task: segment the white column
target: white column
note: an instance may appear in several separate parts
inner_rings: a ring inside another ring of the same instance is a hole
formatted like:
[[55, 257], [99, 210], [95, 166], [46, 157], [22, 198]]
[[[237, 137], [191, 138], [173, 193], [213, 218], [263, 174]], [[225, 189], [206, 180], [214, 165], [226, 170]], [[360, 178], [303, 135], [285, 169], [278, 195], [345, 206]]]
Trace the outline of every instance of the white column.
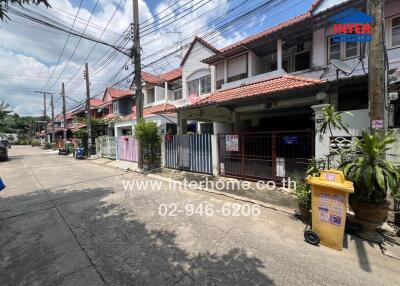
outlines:
[[224, 83], [228, 83], [228, 62], [225, 58], [224, 65]]
[[218, 169], [219, 162], [219, 158], [218, 139], [218, 135], [213, 135], [211, 136], [212, 152], [212, 173], [214, 176], [218, 176], [219, 174], [219, 167]]
[[277, 70], [279, 71], [283, 69], [282, 59], [283, 51], [282, 53], [282, 48], [283, 44], [282, 39], [278, 39], [277, 42]]
[[164, 98], [165, 96], [164, 100], [167, 101], [168, 101], [168, 82], [165, 82], [164, 85], [164, 93], [165, 91]]
[[165, 147], [165, 137], [166, 136], [162, 135], [161, 146], [161, 167], [165, 167], [166, 166], [165, 157], [166, 153], [164, 152], [166, 152]]
[[210, 68], [211, 68], [211, 92], [214, 92], [216, 89], [216, 68], [213, 64]]
[[[325, 159], [327, 154], [329, 154], [330, 150], [329, 146], [330, 144], [330, 136], [329, 132], [324, 134], [322, 134], [318, 133], [318, 124], [316, 121], [315, 126], [315, 158], [318, 159]], [[318, 105], [315, 105], [310, 107], [314, 110], [315, 116], [317, 119], [321, 117], [323, 113], [323, 108], [329, 106], [329, 104], [322, 104]]]

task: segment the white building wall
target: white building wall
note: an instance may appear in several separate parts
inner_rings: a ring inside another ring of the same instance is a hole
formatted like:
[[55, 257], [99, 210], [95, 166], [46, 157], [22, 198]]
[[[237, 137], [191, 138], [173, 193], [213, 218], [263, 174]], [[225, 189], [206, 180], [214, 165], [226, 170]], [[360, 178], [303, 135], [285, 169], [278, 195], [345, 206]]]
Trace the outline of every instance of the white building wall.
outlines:
[[191, 80], [196, 79], [192, 75], [200, 70], [208, 70], [208, 74], [212, 75], [211, 74], [211, 69], [208, 65], [201, 62], [202, 60], [211, 56], [215, 54], [215, 53], [200, 43], [196, 42], [193, 47], [184, 64], [182, 68], [182, 87], [183, 99], [188, 99], [187, 85], [188, 77]]

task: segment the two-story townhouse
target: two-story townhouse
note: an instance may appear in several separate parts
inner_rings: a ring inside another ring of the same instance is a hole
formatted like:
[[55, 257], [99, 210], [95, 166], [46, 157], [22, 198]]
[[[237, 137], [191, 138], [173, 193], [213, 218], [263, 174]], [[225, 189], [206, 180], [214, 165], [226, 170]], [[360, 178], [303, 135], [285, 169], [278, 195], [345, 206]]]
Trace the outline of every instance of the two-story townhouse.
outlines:
[[[329, 153], [330, 140], [336, 140], [326, 135], [323, 140], [311, 134], [315, 131], [314, 112], [320, 112], [322, 107], [329, 103], [336, 105], [337, 110], [353, 112], [353, 117], [345, 116], [345, 120], [350, 127], [350, 131], [353, 136], [359, 136], [362, 130], [368, 128], [369, 121], [368, 98], [368, 45], [359, 43], [335, 43], [332, 39], [334, 32], [331, 17], [351, 8], [367, 12], [366, 1], [352, 0], [318, 0], [312, 6], [309, 11], [274, 27], [217, 51], [202, 61], [216, 71], [212, 73], [212, 93], [194, 104], [183, 106], [173, 111], [178, 113], [181, 133], [185, 133], [185, 126], [189, 120], [214, 122], [214, 134], [229, 134], [235, 137], [219, 136], [219, 153], [220, 173], [241, 178], [262, 179], [293, 176], [303, 169], [309, 158]], [[386, 40], [388, 54], [389, 70], [399, 69], [400, 50], [399, 41], [399, 30], [400, 0], [389, 0], [385, 2]], [[348, 67], [350, 72], [344, 73], [337, 68]], [[334, 136], [344, 136], [345, 134], [338, 132]]]
[[102, 120], [107, 122], [106, 135], [111, 136], [115, 136], [114, 130], [115, 128], [115, 123], [121, 120], [125, 116], [131, 113], [132, 108], [135, 104], [135, 100], [133, 94], [131, 90], [125, 90], [107, 87], [104, 93], [102, 100], [102, 104], [98, 108], [98, 112], [101, 112], [103, 115]]
[[[182, 89], [181, 68], [177, 68], [157, 76], [142, 70], [143, 96], [144, 100], [143, 117], [150, 121], [156, 122], [164, 134], [169, 131], [176, 132], [176, 115], [169, 112], [163, 115], [164, 110], [171, 109], [175, 107], [174, 103], [182, 99]], [[115, 122], [115, 136], [129, 135], [133, 134], [133, 128], [137, 121], [136, 118], [136, 106], [133, 105], [130, 113], [119, 120]], [[156, 112], [160, 112], [160, 114], [153, 114]]]

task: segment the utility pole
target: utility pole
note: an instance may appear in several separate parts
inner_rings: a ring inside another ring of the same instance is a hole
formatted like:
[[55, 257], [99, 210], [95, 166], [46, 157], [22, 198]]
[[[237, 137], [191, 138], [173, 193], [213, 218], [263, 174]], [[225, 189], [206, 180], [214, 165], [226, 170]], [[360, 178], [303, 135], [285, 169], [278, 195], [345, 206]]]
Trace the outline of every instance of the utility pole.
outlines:
[[51, 112], [52, 128], [52, 142], [54, 145], [55, 141], [55, 134], [54, 117], [54, 97], [52, 93], [51, 98]]
[[371, 132], [380, 131], [386, 131], [386, 126], [384, 115], [385, 111], [386, 89], [386, 75], [384, 34], [383, 0], [368, 0], [368, 14], [374, 18], [374, 22], [372, 26], [372, 39], [369, 45], [368, 70], [369, 84], [370, 117], [370, 122]]
[[[141, 53], [140, 40], [139, 23], [139, 19], [138, 0], [133, 0], [133, 25], [130, 27], [133, 28], [133, 44], [131, 54], [132, 63], [134, 64], [134, 83], [136, 90], [136, 118], [137, 124], [143, 117], [143, 96], [142, 92], [141, 69]], [[138, 166], [139, 170], [143, 170], [143, 151], [142, 144], [138, 141]]]
[[[47, 104], [46, 106], [47, 97], [45, 96], [49, 95], [51, 95], [53, 94], [48, 92], [42, 91], [35, 91], [35, 93], [38, 93], [43, 94], [43, 103], [44, 107], [43, 111], [44, 121], [47, 121]], [[46, 142], [48, 141], [47, 138], [47, 132], [46, 134], [45, 140]], [[46, 123], [46, 127], [47, 129], [47, 125]]]
[[91, 128], [91, 116], [90, 97], [90, 89], [89, 74], [88, 63], [85, 63], [85, 67], [84, 76], [86, 80], [86, 93], [87, 97], [86, 101], [87, 119], [87, 125], [88, 145], [88, 156], [91, 156], [92, 154], [92, 143]]
[[62, 91], [61, 91], [63, 106], [63, 133], [64, 149], [66, 148], [66, 140], [67, 134], [66, 136], [67, 131], [67, 127], [66, 112], [65, 92], [65, 87], [63, 82], [62, 84]]

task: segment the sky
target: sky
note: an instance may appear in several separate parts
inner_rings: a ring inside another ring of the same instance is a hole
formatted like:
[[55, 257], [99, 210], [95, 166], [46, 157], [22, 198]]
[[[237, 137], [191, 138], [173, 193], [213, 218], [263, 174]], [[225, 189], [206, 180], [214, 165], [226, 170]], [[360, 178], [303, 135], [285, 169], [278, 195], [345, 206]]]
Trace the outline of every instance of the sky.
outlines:
[[[116, 88], [127, 88], [131, 83], [125, 78], [132, 72], [133, 67], [127, 56], [106, 46], [73, 36], [38, 25], [10, 13], [11, 20], [7, 22], [0, 22], [0, 100], [6, 101], [14, 112], [24, 116], [35, 116], [43, 114], [43, 96], [34, 91], [46, 91], [54, 94], [56, 114], [61, 112], [62, 102], [60, 94], [62, 81], [66, 85], [67, 109], [73, 108], [87, 96], [83, 76], [84, 62], [89, 64], [91, 96], [101, 97], [106, 87], [117, 83]], [[195, 35], [202, 37], [216, 47], [221, 48], [271, 27], [306, 11], [310, 8], [313, 0], [285, 0], [277, 1], [255, 0], [139, 0], [139, 16], [141, 25], [142, 62], [145, 71], [156, 74], [178, 67], [183, 55], [184, 51], [166, 59], [159, 60], [164, 55], [191, 41]], [[132, 20], [132, 2], [128, 0], [49, 0], [52, 8], [30, 6], [26, 7], [66, 26], [107, 43], [119, 43], [125, 37], [124, 33]], [[221, 28], [222, 24], [261, 4], [274, 1], [273, 6], [268, 6], [262, 13], [251, 18], [242, 23]], [[51, 113], [49, 96], [47, 102], [47, 115]], [[127, 39], [126, 46], [133, 44]]]

